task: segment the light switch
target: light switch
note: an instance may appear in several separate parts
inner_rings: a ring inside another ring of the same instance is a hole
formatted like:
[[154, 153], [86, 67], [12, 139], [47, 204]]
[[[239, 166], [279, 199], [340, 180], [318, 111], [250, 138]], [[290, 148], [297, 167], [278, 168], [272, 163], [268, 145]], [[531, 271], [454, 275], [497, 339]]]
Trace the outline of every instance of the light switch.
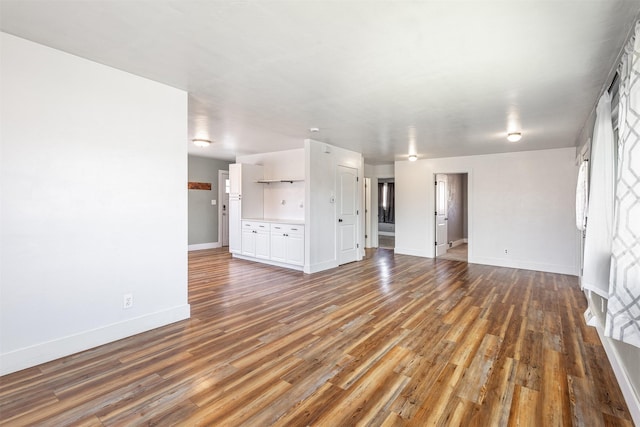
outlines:
[[216, 205], [217, 201], [216, 203], [216, 200], [211, 200], [211, 205]]

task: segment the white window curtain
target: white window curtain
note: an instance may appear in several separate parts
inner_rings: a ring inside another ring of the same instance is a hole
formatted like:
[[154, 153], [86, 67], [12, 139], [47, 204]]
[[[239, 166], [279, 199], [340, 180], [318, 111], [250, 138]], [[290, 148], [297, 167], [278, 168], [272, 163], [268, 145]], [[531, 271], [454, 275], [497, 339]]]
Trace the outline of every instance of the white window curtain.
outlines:
[[611, 101], [609, 93], [605, 92], [600, 99], [596, 111], [596, 117], [590, 159], [591, 167], [584, 253], [584, 262], [582, 282], [583, 288], [594, 292], [604, 298], [608, 298], [609, 292], [610, 269], [614, 214], [614, 137], [611, 116]]
[[579, 171], [576, 189], [576, 225], [579, 231], [585, 231], [587, 215], [586, 217], [588, 200], [588, 161], [584, 160], [581, 163]]
[[614, 234], [612, 245], [610, 287], [606, 318], [605, 332], [607, 336], [640, 347], [640, 135], [640, 40], [638, 36], [640, 24], [636, 24], [635, 36], [630, 42], [620, 67], [619, 142], [618, 147], [618, 169], [616, 180]]

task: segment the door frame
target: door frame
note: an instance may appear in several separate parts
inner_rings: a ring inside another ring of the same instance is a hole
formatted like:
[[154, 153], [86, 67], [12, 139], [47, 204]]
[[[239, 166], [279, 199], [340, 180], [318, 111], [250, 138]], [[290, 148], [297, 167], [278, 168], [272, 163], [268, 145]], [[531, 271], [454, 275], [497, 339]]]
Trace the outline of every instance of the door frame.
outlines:
[[[473, 203], [473, 170], [470, 168], [463, 168], [465, 169], [443, 170], [445, 171], [437, 170], [433, 171], [433, 182], [436, 182], [436, 175], [441, 174], [467, 174], [467, 192], [466, 196], [467, 212], [467, 263], [474, 263], [475, 261], [473, 253], [473, 244], [474, 240], [473, 235], [473, 220], [474, 216], [473, 211], [474, 206]], [[437, 222], [436, 221], [435, 215], [429, 215], [431, 223], [431, 231], [433, 234], [433, 240], [435, 243]], [[431, 199], [433, 202], [432, 211], [435, 211], [435, 199], [437, 195], [435, 189], [436, 185], [429, 185], [433, 192]], [[433, 258], [436, 258], [436, 249], [434, 245], [430, 245], [433, 251]]]
[[[435, 215], [434, 240], [436, 244], [435, 247], [435, 257], [441, 256], [447, 254], [448, 244], [448, 199], [449, 190], [448, 179], [448, 174], [436, 173], [438, 174], [434, 174], [434, 195]], [[440, 189], [439, 182], [444, 185], [444, 212], [439, 215], [439, 199]], [[442, 225], [445, 231], [444, 242], [438, 241], [438, 232], [443, 230], [439, 230], [440, 221], [439, 216], [443, 216], [442, 221]], [[441, 253], [437, 252], [441, 249]]]
[[371, 178], [363, 178], [364, 190], [364, 206], [365, 224], [364, 231], [365, 235], [364, 248], [372, 248], [372, 223], [371, 221], [372, 217], [371, 212], [371, 195], [372, 191], [371, 186]]
[[[218, 225], [218, 246], [222, 247], [223, 242], [222, 237], [222, 231], [223, 227], [222, 220], [222, 203], [224, 199], [225, 185], [224, 178], [224, 174], [228, 180], [229, 176], [229, 170], [218, 170]], [[229, 210], [227, 205], [227, 219], [228, 217]]]

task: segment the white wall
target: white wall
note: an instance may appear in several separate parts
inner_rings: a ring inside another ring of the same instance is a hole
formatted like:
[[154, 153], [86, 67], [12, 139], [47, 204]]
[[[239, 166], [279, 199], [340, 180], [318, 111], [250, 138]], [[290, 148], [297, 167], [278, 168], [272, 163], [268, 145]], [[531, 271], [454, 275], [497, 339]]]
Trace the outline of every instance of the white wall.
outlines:
[[[361, 154], [324, 143], [311, 140], [305, 140], [305, 162], [307, 173], [307, 178], [305, 182], [306, 201], [305, 252], [305, 273], [311, 273], [339, 266], [336, 248], [336, 230], [337, 220], [335, 204], [331, 202], [331, 197], [336, 195], [336, 172], [338, 164], [358, 169], [359, 182], [363, 183], [363, 160]], [[361, 213], [358, 220], [358, 238], [361, 250], [360, 259], [364, 250], [364, 214]], [[358, 186], [358, 208], [362, 213], [362, 186]]]
[[468, 173], [469, 211], [469, 262], [475, 263], [571, 274], [578, 273], [578, 236], [574, 223], [575, 189], [577, 174], [574, 148], [462, 157], [419, 160], [415, 162], [401, 161], [395, 163], [396, 201], [396, 253], [434, 257], [434, 173]]
[[[305, 220], [305, 185], [303, 181], [291, 183], [287, 182], [263, 184], [264, 198], [263, 216], [266, 218], [292, 220]], [[282, 179], [305, 180], [305, 149], [298, 149], [239, 156], [235, 159], [239, 163], [258, 164], [264, 166], [264, 179]]]
[[[4, 374], [189, 317], [187, 298], [187, 150], [187, 93], [6, 34], [1, 34], [0, 124], [1, 128], [1, 166], [0, 357], [0, 370]], [[134, 308], [122, 309], [124, 293], [133, 293]]]

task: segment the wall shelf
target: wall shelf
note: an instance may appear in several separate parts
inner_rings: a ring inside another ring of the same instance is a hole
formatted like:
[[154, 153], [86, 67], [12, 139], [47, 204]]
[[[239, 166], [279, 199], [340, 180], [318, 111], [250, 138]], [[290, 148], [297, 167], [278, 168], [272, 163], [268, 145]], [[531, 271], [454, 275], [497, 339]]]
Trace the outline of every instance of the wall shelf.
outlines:
[[270, 184], [271, 183], [281, 183], [279, 182], [285, 183], [302, 182], [305, 180], [303, 179], [263, 179], [255, 181], [258, 183]]

